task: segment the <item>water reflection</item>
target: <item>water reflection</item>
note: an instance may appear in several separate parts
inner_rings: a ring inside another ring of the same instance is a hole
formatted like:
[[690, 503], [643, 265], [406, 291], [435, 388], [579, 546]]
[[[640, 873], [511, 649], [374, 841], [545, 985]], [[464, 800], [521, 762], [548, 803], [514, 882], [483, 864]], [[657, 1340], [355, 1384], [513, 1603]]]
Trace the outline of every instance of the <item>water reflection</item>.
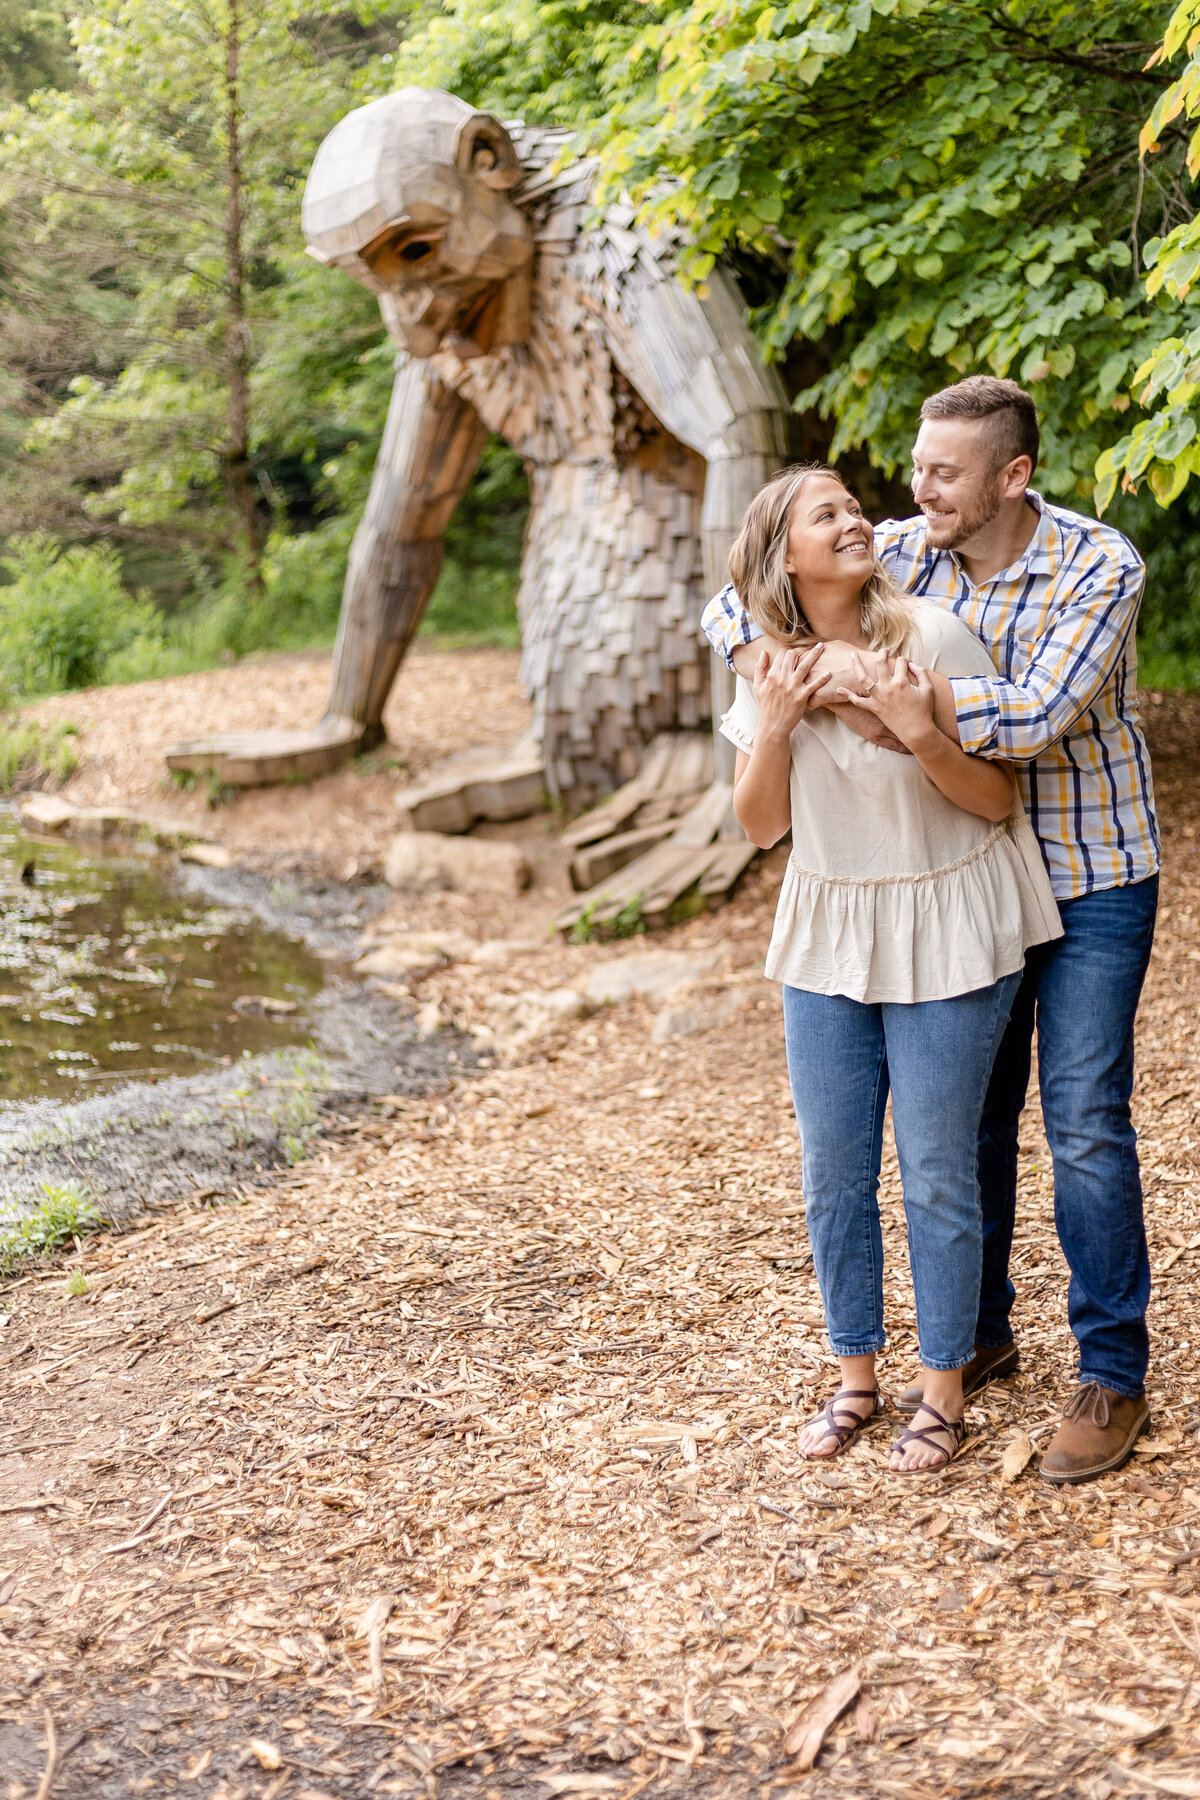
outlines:
[[[8, 1101], [96, 1092], [118, 1079], [185, 1073], [202, 1065], [307, 1039], [301, 1003], [324, 985], [325, 965], [305, 947], [244, 918], [177, 890], [166, 858], [90, 856], [70, 844], [27, 838], [13, 818], [0, 816], [0, 1099]], [[248, 996], [296, 1007], [296, 1012], [234, 1007]]]

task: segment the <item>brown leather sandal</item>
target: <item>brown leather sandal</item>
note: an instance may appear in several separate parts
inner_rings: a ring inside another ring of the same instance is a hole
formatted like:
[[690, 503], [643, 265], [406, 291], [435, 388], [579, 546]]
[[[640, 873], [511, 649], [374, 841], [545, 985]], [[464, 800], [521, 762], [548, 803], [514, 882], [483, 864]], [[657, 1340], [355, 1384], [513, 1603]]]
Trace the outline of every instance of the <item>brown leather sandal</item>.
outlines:
[[[826, 1435], [836, 1440], [837, 1448], [827, 1453], [801, 1452], [805, 1460], [822, 1461], [834, 1459], [848, 1449], [865, 1426], [884, 1410], [882, 1398], [877, 1387], [873, 1390], [839, 1390], [820, 1412], [805, 1422], [802, 1431], [811, 1425], [824, 1424]], [[871, 1412], [861, 1417], [850, 1409], [845, 1409], [840, 1420], [835, 1410], [839, 1401], [850, 1398], [872, 1398], [875, 1404]]]
[[[965, 1439], [966, 1431], [963, 1419], [947, 1420], [926, 1401], [922, 1401], [920, 1410], [930, 1414], [937, 1423], [932, 1425], [906, 1428], [895, 1441], [893, 1449], [902, 1449], [912, 1443], [919, 1443], [940, 1453], [940, 1461], [918, 1468], [897, 1468], [889, 1472], [905, 1475], [932, 1473], [944, 1467], [956, 1457]], [[944, 1430], [951, 1437], [953, 1446], [949, 1451], [934, 1442], [929, 1434]]]

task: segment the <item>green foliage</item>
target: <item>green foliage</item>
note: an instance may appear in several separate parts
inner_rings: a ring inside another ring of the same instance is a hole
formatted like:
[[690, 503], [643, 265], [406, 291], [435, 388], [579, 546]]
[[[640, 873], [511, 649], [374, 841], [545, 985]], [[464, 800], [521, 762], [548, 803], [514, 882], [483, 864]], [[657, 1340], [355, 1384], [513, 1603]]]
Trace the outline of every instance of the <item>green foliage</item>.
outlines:
[[76, 1238], [80, 1238], [102, 1228], [105, 1220], [95, 1203], [74, 1183], [59, 1186], [42, 1182], [42, 1199], [27, 1213], [0, 1231], [0, 1275], [9, 1275], [24, 1261], [62, 1248]]
[[77, 727], [67, 722], [59, 722], [49, 726], [9, 713], [0, 717], [0, 793], [61, 786], [68, 780], [78, 766]]
[[[1139, 364], [1131, 379], [1141, 405], [1154, 410], [1097, 461], [1096, 507], [1107, 508], [1119, 486], [1132, 493], [1144, 479], [1161, 508], [1170, 507], [1200, 468], [1200, 444], [1197, 440], [1197, 400], [1200, 395], [1200, 310], [1190, 296], [1200, 269], [1200, 223], [1190, 206], [1174, 228], [1145, 244], [1145, 295], [1156, 304], [1137, 347]], [[1189, 135], [1177, 121], [1200, 117], [1200, 0], [1182, 0], [1175, 10], [1152, 62], [1158, 64], [1186, 54], [1183, 70], [1164, 87], [1142, 129], [1138, 145], [1144, 158], [1161, 158], [1173, 147], [1184, 152], [1186, 172], [1194, 180], [1200, 170], [1200, 129]]]
[[642, 912], [642, 896], [638, 895], [629, 899], [613, 917], [601, 920], [594, 916], [603, 896], [588, 902], [583, 912], [572, 928], [567, 941], [574, 945], [611, 940], [622, 940], [644, 934], [647, 930], [647, 924]]
[[119, 558], [109, 545], [63, 549], [42, 534], [10, 540], [9, 553], [0, 563], [8, 582], [0, 587], [0, 665], [10, 686], [22, 694], [40, 694], [89, 686], [103, 678], [110, 660], [141, 639], [152, 639], [158, 631], [158, 616], [148, 601], [130, 596], [121, 583]]
[[478, 469], [446, 532], [446, 563], [426, 613], [422, 631], [446, 642], [492, 643], [512, 647], [520, 641], [515, 600], [528, 500], [528, 485], [518, 456], [496, 437], [486, 444]]
[[[522, 78], [532, 9], [514, 0], [483, 14], [468, 0], [454, 0], [411, 34], [398, 59], [405, 78], [457, 82], [475, 99], [542, 115], [546, 90], [559, 96], [558, 117], [578, 120], [599, 155], [608, 195], [632, 194], [643, 222], [681, 233], [684, 270], [702, 285], [719, 255], [739, 258], [756, 301], [754, 318], [766, 355], [789, 361], [798, 406], [827, 418], [833, 456], [861, 446], [888, 472], [904, 469], [922, 395], [975, 369], [1015, 375], [1033, 387], [1045, 424], [1046, 454], [1040, 482], [1053, 494], [1087, 500], [1096, 456], [1118, 436], [1135, 340], [1145, 321], [1133, 265], [1137, 239], [1170, 221], [1181, 157], [1174, 150], [1139, 192], [1136, 126], [1160, 79], [1140, 69], [1161, 17], [1156, 0], [1073, 6], [1058, 0], [1016, 0], [992, 9], [968, 0], [801, 0], [765, 8], [755, 0], [698, 0], [638, 8], [639, 18], [606, 4], [551, 8], [552, 26], [540, 37], [536, 77]], [[580, 66], [579, 44], [587, 43], [592, 67]]]

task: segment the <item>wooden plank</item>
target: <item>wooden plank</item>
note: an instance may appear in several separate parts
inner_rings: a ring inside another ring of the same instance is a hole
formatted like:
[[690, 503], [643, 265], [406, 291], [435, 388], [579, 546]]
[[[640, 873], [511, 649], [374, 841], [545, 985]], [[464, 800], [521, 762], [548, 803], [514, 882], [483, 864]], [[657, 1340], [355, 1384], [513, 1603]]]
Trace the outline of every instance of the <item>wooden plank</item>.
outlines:
[[678, 734], [664, 733], [656, 737], [647, 748], [637, 775], [620, 787], [604, 801], [572, 822], [561, 835], [561, 841], [570, 848], [593, 842], [621, 828], [647, 799], [656, 793], [675, 752]]
[[635, 814], [646, 799], [646, 790], [636, 777], [618, 789], [597, 807], [581, 815], [561, 833], [560, 840], [568, 848], [582, 846], [602, 839], [620, 828]]
[[618, 881], [603, 884], [590, 908], [590, 916], [599, 924], [608, 923], [627, 907], [635, 903], [640, 913], [646, 913], [647, 901], [662, 892], [672, 891], [679, 871], [691, 863], [696, 855], [696, 851], [667, 842], [626, 867], [619, 877], [621, 891], [617, 891]]
[[720, 831], [732, 808], [733, 794], [732, 785], [715, 780], [696, 804], [685, 815], [673, 834], [672, 842], [683, 847], [697, 848], [709, 843]]
[[729, 895], [743, 872], [760, 852], [758, 848], [744, 838], [721, 838], [718, 842], [714, 859], [700, 882], [700, 893], [714, 907], [722, 903]]
[[580, 850], [572, 860], [570, 867], [572, 885], [579, 891], [586, 891], [605, 881], [619, 870], [670, 835], [673, 829], [673, 821], [667, 820], [655, 824], [612, 836]]
[[640, 909], [644, 917], [652, 919], [666, 912], [690, 888], [702, 881], [719, 851], [710, 844], [697, 849], [677, 849], [677, 862], [642, 899]]
[[700, 796], [698, 791], [692, 793], [658, 796], [642, 805], [632, 819], [631, 829], [640, 829], [676, 819], [688, 810]]
[[527, 816], [542, 809], [546, 803], [544, 766], [532, 734], [527, 734], [510, 747], [478, 746], [443, 759], [430, 768], [423, 781], [396, 794], [396, 803], [403, 819], [412, 829], [450, 833], [466, 832], [477, 820], [504, 821]]
[[665, 912], [679, 895], [706, 875], [723, 846], [712, 844], [732, 806], [732, 789], [727, 783], [713, 782], [664, 842], [640, 856], [589, 890], [556, 917], [555, 928], [567, 932], [586, 914], [600, 926], [614, 919], [627, 905], [636, 900], [643, 915], [652, 918]]

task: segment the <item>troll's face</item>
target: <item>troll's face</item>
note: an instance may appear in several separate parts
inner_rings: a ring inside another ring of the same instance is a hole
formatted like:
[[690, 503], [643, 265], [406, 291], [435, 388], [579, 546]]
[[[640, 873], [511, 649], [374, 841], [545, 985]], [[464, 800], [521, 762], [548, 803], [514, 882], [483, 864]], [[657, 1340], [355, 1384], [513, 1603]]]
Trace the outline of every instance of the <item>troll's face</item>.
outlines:
[[528, 332], [529, 276], [533, 245], [529, 220], [505, 195], [523, 174], [511, 139], [497, 120], [440, 91], [406, 88], [346, 116], [320, 145], [305, 189], [302, 218], [310, 255], [346, 270], [379, 295], [384, 320], [393, 339], [413, 356], [427, 357], [443, 346], [466, 358], [524, 338]]

